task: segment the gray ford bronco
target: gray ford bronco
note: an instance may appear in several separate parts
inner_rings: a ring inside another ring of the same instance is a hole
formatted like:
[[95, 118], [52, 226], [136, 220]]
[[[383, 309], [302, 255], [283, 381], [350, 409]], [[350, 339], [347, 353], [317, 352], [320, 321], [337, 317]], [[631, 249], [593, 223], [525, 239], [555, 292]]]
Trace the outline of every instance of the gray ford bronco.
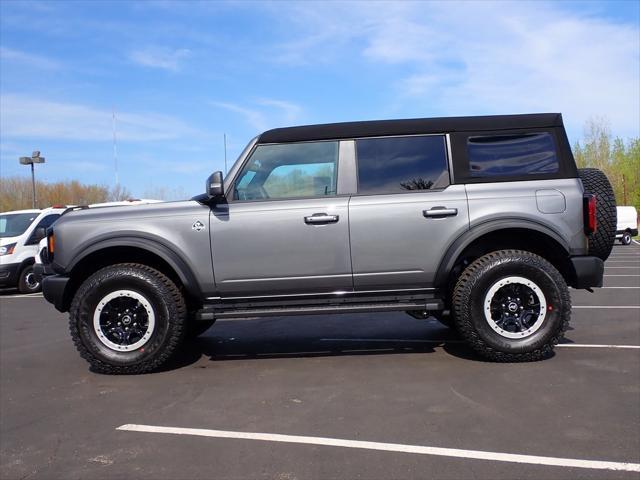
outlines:
[[264, 132], [249, 143], [225, 178], [220, 171], [210, 175], [205, 194], [183, 201], [118, 208], [80, 209], [66, 213], [48, 230], [48, 248], [43, 251], [43, 296], [59, 310], [70, 313], [70, 333], [80, 354], [96, 371], [108, 373], [143, 373], [161, 368], [190, 338], [206, 331], [217, 319], [293, 315], [404, 311], [417, 318], [434, 317], [456, 330], [479, 355], [493, 361], [531, 361], [548, 357], [568, 327], [571, 311], [569, 287], [584, 289], [602, 286], [604, 263], [614, 243], [616, 219], [615, 200], [608, 180], [598, 169], [577, 170], [560, 114], [523, 115], [371, 121], [280, 128]]

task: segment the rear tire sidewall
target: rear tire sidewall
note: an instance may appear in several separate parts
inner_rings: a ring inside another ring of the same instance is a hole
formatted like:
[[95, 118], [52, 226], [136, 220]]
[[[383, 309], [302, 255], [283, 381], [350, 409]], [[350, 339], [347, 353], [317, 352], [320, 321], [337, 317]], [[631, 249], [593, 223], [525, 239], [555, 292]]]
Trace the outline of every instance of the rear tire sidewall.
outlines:
[[[102, 362], [115, 366], [130, 366], [145, 362], [159, 354], [169, 337], [170, 321], [171, 315], [167, 299], [171, 297], [167, 293], [163, 295], [162, 283], [157, 281], [152, 277], [137, 271], [135, 275], [116, 274], [93, 284], [84, 295], [80, 302], [79, 315], [76, 321], [79, 336], [85, 348]], [[155, 319], [155, 324], [150, 339], [134, 351], [116, 351], [104, 344], [98, 337], [94, 328], [94, 314], [100, 301], [107, 295], [118, 290], [130, 290], [143, 296], [151, 305]]]
[[[542, 269], [523, 261], [516, 259], [492, 265], [482, 271], [471, 290], [469, 301], [471, 322], [481, 339], [490, 347], [501, 352], [512, 353], [526, 353], [540, 348], [549, 343], [561, 327], [563, 320], [561, 316], [562, 310], [562, 297], [561, 290], [551, 276]], [[524, 338], [514, 339], [504, 337], [490, 327], [484, 313], [484, 302], [489, 289], [497, 282], [509, 276], [516, 276], [523, 277], [532, 281], [541, 289], [547, 304], [546, 316], [540, 328], [532, 334]]]
[[631, 234], [629, 232], [625, 232], [622, 237], [621, 242], [624, 245], [630, 245], [632, 240]]

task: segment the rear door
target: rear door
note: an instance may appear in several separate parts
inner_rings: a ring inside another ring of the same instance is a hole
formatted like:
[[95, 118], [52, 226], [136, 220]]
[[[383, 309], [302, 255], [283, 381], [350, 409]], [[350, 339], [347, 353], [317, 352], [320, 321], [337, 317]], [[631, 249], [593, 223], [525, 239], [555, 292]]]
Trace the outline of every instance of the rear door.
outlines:
[[358, 192], [351, 200], [349, 206], [351, 247], [354, 289], [361, 290], [415, 289], [432, 287], [439, 263], [451, 242], [469, 227], [466, 193], [463, 185], [451, 185], [446, 140], [445, 135], [425, 135], [360, 139], [356, 140]]

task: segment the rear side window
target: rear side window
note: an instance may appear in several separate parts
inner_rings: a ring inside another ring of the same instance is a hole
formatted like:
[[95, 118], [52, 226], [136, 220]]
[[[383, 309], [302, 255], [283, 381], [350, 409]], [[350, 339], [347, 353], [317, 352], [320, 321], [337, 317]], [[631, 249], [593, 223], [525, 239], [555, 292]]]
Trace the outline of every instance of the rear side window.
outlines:
[[471, 177], [524, 177], [528, 175], [551, 174], [559, 172], [559, 163], [555, 141], [551, 134], [546, 132], [521, 134], [512, 135], [472, 136], [467, 139], [467, 153], [469, 161], [469, 169]]
[[449, 177], [444, 136], [419, 136], [364, 139], [356, 140], [358, 181], [358, 193], [364, 194], [405, 193], [415, 191], [421, 191], [445, 188], [449, 183]]

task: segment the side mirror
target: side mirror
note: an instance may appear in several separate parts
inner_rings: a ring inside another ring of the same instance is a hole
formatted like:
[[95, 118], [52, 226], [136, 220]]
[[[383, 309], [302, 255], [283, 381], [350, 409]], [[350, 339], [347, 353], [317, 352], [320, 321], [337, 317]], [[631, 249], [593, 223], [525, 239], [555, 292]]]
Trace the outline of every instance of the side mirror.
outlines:
[[46, 231], [45, 227], [37, 227], [34, 231], [33, 235], [38, 242], [43, 239], [46, 235]]
[[25, 242], [25, 245], [35, 245], [39, 243], [46, 235], [46, 231], [45, 227], [37, 227], [33, 232], [29, 238], [27, 242]]
[[206, 187], [206, 193], [209, 198], [219, 197], [224, 195], [223, 176], [222, 171], [217, 171], [208, 177]]

